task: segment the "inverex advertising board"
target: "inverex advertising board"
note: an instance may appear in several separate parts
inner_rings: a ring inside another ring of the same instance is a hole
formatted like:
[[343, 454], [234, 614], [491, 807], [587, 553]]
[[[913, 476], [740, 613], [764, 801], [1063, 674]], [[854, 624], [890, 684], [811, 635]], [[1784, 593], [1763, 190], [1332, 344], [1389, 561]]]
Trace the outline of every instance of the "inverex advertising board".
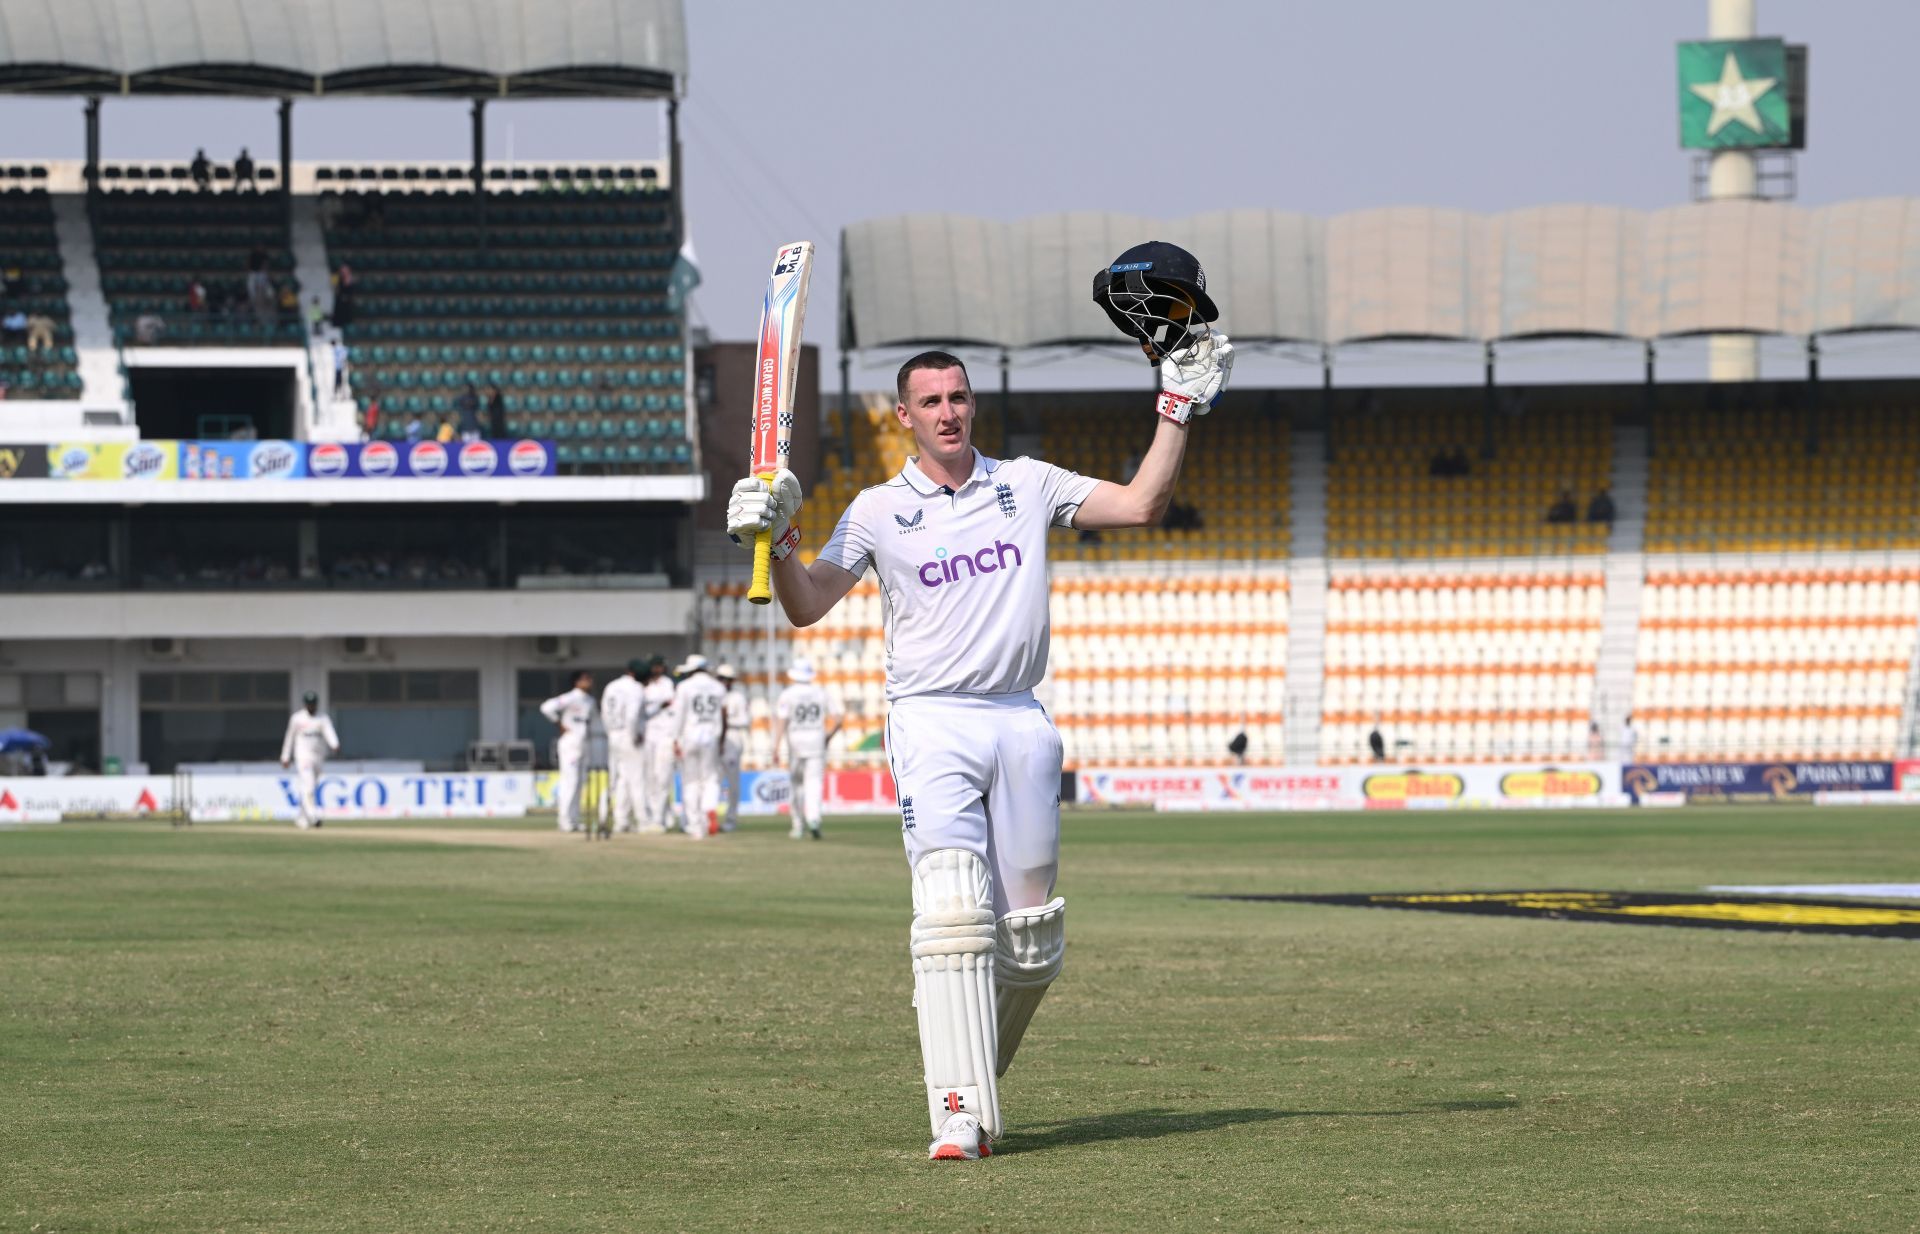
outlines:
[[1150, 806], [1161, 810], [1319, 810], [1477, 807], [1494, 808], [1558, 808], [1621, 804], [1620, 769], [1615, 764], [1583, 763], [1556, 765], [1375, 765], [1329, 768], [1245, 767], [1196, 769], [1088, 768], [1078, 772], [1078, 800], [1081, 804]]

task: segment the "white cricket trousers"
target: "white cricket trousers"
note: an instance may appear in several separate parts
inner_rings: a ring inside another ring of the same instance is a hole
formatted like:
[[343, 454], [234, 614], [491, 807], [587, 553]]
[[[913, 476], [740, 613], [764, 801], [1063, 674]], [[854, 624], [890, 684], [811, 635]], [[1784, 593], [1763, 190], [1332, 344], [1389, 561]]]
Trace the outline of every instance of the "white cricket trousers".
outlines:
[[826, 762], [825, 754], [792, 755], [789, 761], [790, 805], [795, 831], [820, 827]]
[[729, 831], [737, 826], [740, 810], [740, 798], [742, 783], [742, 765], [745, 742], [734, 738], [723, 743], [720, 749], [720, 772], [725, 791], [727, 809], [724, 824]]
[[585, 748], [583, 743], [571, 746], [563, 743], [558, 750], [559, 769], [555, 798], [558, 830], [570, 832], [578, 830], [581, 826], [579, 805], [586, 768]]
[[617, 734], [609, 737], [609, 789], [613, 804], [612, 812], [614, 825], [618, 830], [633, 830], [644, 815], [644, 784], [647, 772], [646, 747], [627, 744], [625, 737]]
[[673, 829], [672, 811], [674, 763], [673, 739], [669, 730], [657, 733], [649, 733], [644, 749], [644, 770], [641, 789], [641, 818], [643, 829], [664, 831]]
[[317, 782], [323, 767], [323, 763], [296, 761], [295, 768], [298, 803], [297, 808], [297, 825], [302, 828], [312, 827], [321, 817], [317, 801]]
[[981, 857], [992, 874], [995, 915], [1047, 903], [1053, 896], [1059, 853], [1059, 798], [1063, 753], [1061, 740], [1045, 709], [1027, 691], [1009, 695], [921, 694], [893, 701], [887, 722], [886, 746], [897, 788], [905, 845], [910, 869], [929, 851], [963, 848]]
[[685, 815], [685, 825], [688, 831], [703, 833], [707, 830], [709, 812], [718, 808], [720, 788], [720, 753], [718, 740], [710, 739], [703, 741], [691, 740], [682, 743], [681, 768], [682, 802]]

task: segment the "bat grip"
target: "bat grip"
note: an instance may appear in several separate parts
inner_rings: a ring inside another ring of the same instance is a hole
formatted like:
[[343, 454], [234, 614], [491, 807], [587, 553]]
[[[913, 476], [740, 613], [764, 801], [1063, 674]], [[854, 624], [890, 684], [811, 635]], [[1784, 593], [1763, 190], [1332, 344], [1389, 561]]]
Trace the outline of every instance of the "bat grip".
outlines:
[[[747, 596], [751, 603], [762, 605], [769, 603], [772, 597], [771, 582], [771, 560], [772, 536], [771, 527], [755, 535], [752, 581]], [[771, 491], [771, 473], [763, 473], [760, 477]]]

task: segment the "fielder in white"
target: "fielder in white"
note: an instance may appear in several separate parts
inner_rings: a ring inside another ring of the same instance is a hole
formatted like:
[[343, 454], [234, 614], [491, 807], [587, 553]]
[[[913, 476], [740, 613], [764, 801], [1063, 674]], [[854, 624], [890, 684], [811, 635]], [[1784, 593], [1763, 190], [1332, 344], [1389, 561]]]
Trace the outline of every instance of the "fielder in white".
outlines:
[[721, 825], [721, 831], [731, 832], [737, 829], [742, 783], [742, 764], [746, 739], [751, 727], [751, 712], [745, 691], [738, 686], [738, 674], [732, 665], [723, 663], [714, 672], [726, 691], [724, 698], [724, 735], [720, 750], [720, 768], [727, 806], [726, 816]]
[[590, 671], [582, 670], [575, 674], [571, 690], [542, 702], [540, 709], [543, 716], [559, 727], [557, 750], [559, 772], [556, 793], [557, 826], [561, 832], [576, 832], [582, 828], [579, 806], [587, 758], [587, 744], [596, 704], [592, 695], [593, 677]]
[[622, 833], [635, 832], [642, 811], [643, 785], [646, 769], [642, 680], [648, 672], [647, 661], [629, 660], [627, 673], [610, 682], [603, 691], [600, 705], [602, 721], [608, 744], [609, 792], [612, 798], [613, 830]]
[[826, 766], [826, 747], [842, 726], [843, 712], [837, 699], [815, 683], [812, 662], [802, 659], [794, 661], [787, 672], [791, 684], [783, 690], [776, 704], [774, 722], [774, 755], [778, 762], [783, 739], [787, 749], [792, 820], [790, 835], [795, 840], [809, 834], [816, 840], [821, 839], [821, 808]]
[[292, 714], [284, 737], [280, 760], [283, 768], [293, 767], [296, 771], [298, 802], [296, 825], [301, 829], [321, 826], [323, 821], [317, 801], [317, 781], [328, 756], [339, 752], [340, 742], [330, 718], [319, 710], [319, 701], [316, 693], [309, 691], [303, 695], [303, 707]]
[[802, 628], [820, 620], [870, 568], [876, 573], [886, 615], [887, 737], [913, 885], [910, 945], [934, 1159], [979, 1159], [1002, 1129], [997, 1085], [1064, 956], [1064, 901], [1056, 897], [1061, 739], [1032, 690], [1047, 668], [1049, 643], [1047, 536], [1050, 528], [1107, 529], [1156, 525], [1171, 502], [1192, 414], [1206, 411], [1225, 383], [1233, 349], [1205, 324], [1181, 325], [1179, 346], [1162, 362], [1158, 429], [1132, 481], [1125, 485], [1084, 477], [1033, 458], [987, 458], [972, 447], [973, 393], [961, 360], [940, 351], [915, 356], [898, 373], [896, 418], [912, 433], [918, 452], [896, 477], [856, 496], [811, 567], [794, 557], [802, 495], [797, 477], [782, 470], [771, 485], [750, 477], [737, 482], [730, 499], [727, 530], [746, 546], [763, 529], [774, 536], [774, 588], [790, 620]]
[[664, 658], [656, 655], [648, 661], [642, 694], [642, 718], [645, 753], [643, 768], [640, 826], [643, 832], [669, 832], [678, 829], [673, 818], [674, 769], [675, 764], [674, 735], [677, 718], [673, 708], [676, 690], [675, 682], [666, 670]]
[[706, 657], [695, 653], [681, 666], [685, 675], [676, 687], [674, 703], [675, 721], [673, 745], [681, 766], [682, 803], [687, 834], [697, 839], [719, 832], [720, 754], [726, 731], [725, 688], [708, 670]]

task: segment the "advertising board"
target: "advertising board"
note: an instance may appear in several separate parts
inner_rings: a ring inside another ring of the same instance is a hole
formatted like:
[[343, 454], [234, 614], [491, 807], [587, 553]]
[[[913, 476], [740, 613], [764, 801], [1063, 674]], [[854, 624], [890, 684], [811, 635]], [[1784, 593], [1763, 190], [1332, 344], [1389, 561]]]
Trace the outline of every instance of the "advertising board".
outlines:
[[1895, 764], [1888, 762], [1823, 762], [1780, 761], [1632, 764], [1623, 769], [1623, 788], [1635, 801], [1663, 793], [1679, 793], [1690, 803], [1748, 803], [1795, 799], [1811, 801], [1815, 794], [1829, 792], [1881, 792], [1896, 789]]

